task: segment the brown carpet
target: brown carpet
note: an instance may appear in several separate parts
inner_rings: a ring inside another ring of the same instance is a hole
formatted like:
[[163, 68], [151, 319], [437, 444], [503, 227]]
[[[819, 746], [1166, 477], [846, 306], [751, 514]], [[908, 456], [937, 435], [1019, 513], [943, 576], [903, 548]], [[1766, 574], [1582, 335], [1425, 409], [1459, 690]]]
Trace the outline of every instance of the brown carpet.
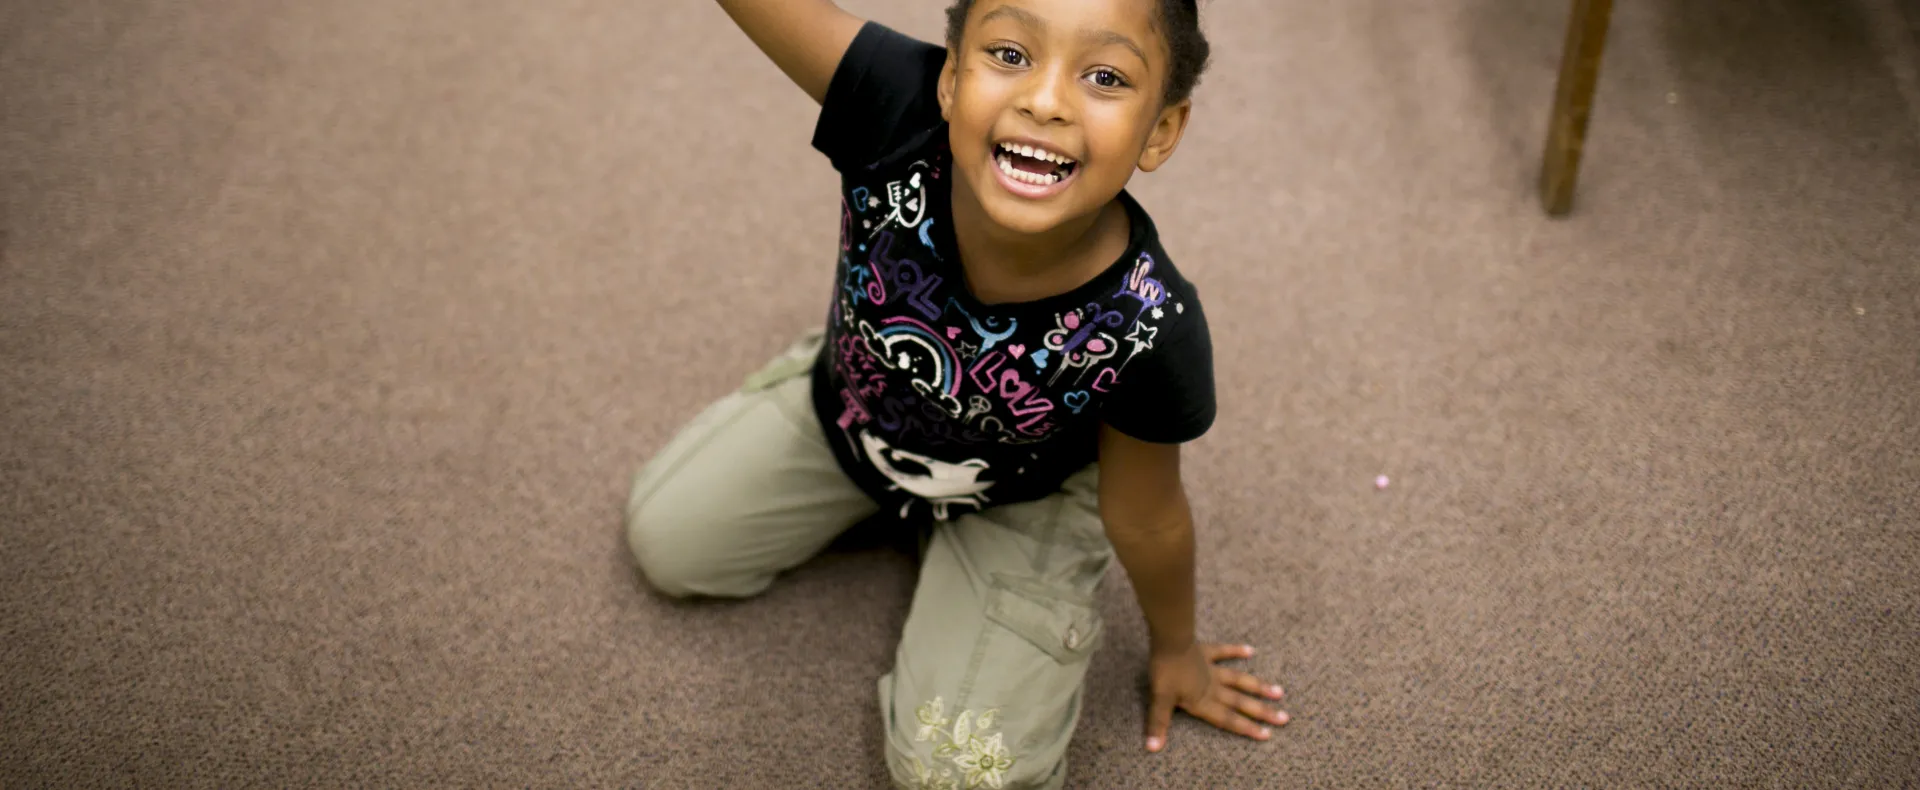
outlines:
[[[836, 550], [745, 604], [672, 605], [642, 592], [621, 545], [620, 511], [629, 474], [686, 419], [821, 313], [836, 226], [830, 168], [806, 146], [813, 108], [708, 2], [0, 1], [0, 786], [626, 786], [654, 788], [869, 787], [882, 779], [874, 697], [913, 583], [909, 558], [872, 542]], [[1566, 10], [1550, 0], [1266, 0], [1209, 5], [1217, 58], [1186, 145], [1167, 171], [1135, 182], [1215, 320], [1223, 417], [1190, 456], [1201, 534], [1205, 632], [1266, 648], [1252, 666], [1288, 685], [1295, 724], [1260, 746], [1181, 720], [1166, 755], [1141, 751], [1143, 629], [1118, 574], [1102, 600], [1113, 627], [1072, 753], [1075, 788], [1471, 786], [1913, 786], [1920, 774], [1920, 7], [1901, 0], [1692, 0], [1619, 7], [1574, 217], [1544, 219], [1531, 190]], [[920, 36], [937, 36], [939, 0], [849, 5]]]

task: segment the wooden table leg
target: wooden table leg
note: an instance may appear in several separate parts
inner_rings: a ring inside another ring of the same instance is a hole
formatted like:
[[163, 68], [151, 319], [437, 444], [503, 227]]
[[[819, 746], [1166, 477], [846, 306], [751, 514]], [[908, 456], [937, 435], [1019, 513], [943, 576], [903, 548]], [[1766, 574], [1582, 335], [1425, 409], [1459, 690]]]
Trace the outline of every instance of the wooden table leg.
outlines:
[[1612, 0], [1573, 0], [1556, 92], [1545, 148], [1540, 185], [1542, 202], [1547, 213], [1554, 216], [1564, 215], [1570, 211], [1610, 17]]

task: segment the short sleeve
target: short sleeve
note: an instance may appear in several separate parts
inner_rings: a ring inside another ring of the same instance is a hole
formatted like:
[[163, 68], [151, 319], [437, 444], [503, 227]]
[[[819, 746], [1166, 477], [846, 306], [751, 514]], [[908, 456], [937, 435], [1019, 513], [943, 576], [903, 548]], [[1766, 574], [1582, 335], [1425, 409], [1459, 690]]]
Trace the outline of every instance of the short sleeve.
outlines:
[[876, 162], [914, 136], [938, 124], [941, 119], [937, 95], [937, 82], [946, 57], [944, 49], [870, 21], [864, 24], [837, 66], [825, 96], [811, 144], [828, 157], [837, 170], [844, 172]]
[[1210, 334], [1198, 299], [1184, 299], [1182, 312], [1166, 311], [1177, 320], [1160, 333], [1152, 348], [1127, 366], [1103, 408], [1102, 416], [1107, 425], [1133, 438], [1152, 443], [1177, 444], [1198, 439], [1209, 430], [1216, 416], [1216, 406]]

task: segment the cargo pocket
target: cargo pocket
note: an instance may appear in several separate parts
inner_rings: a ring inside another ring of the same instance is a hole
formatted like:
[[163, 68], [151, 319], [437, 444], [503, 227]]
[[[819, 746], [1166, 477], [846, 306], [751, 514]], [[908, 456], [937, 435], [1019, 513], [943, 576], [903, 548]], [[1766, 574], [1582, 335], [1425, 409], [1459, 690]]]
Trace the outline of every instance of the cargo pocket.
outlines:
[[1103, 621], [1093, 606], [1093, 601], [1031, 579], [996, 572], [991, 578], [985, 615], [988, 619], [1025, 640], [1060, 664], [1082, 663], [1096, 650], [1103, 635]]
[[993, 573], [989, 578], [983, 615], [987, 621], [971, 689], [964, 698], [971, 707], [997, 709], [998, 733], [979, 735], [1005, 747], [1010, 787], [1052, 786], [1048, 778], [1058, 774], [1081, 712], [1084, 696], [1082, 689], [1090, 658], [1100, 644], [1103, 633], [1102, 621], [1089, 598], [1030, 577]]

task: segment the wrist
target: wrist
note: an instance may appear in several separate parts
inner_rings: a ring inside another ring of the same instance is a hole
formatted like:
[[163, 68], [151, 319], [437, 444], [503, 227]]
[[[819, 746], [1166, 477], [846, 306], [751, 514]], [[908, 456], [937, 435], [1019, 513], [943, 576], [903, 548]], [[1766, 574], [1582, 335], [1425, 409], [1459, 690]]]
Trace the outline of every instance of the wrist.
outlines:
[[1183, 638], [1169, 638], [1155, 635], [1150, 638], [1150, 659], [1154, 660], [1175, 658], [1183, 656], [1194, 650], [1197, 645], [1197, 640], [1189, 633]]

